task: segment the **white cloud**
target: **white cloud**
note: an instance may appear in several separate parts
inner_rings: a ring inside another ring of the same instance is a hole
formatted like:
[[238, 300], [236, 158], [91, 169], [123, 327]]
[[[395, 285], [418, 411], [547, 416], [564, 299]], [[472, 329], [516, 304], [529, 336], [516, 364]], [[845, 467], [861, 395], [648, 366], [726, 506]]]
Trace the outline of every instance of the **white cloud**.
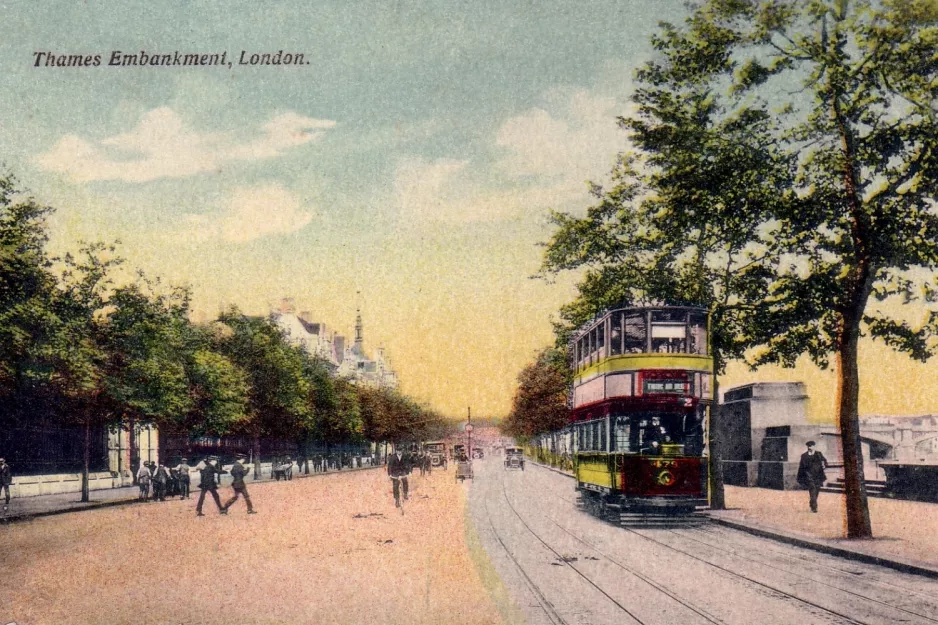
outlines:
[[314, 215], [312, 211], [304, 209], [296, 195], [277, 184], [235, 189], [222, 209], [207, 215], [187, 215], [185, 219], [185, 231], [181, 238], [198, 241], [218, 240], [240, 243], [264, 237], [298, 231], [310, 223]]
[[399, 161], [395, 171], [392, 202], [404, 222], [410, 225], [435, 222], [454, 224], [510, 219], [529, 211], [541, 212], [551, 207], [559, 207], [585, 198], [586, 187], [582, 184], [571, 187], [567, 184], [519, 185], [515, 187], [493, 189], [480, 186], [469, 177], [469, 161], [448, 159], [432, 161], [407, 156]]
[[[461, 223], [510, 219], [529, 213], [543, 214], [548, 208], [571, 209], [589, 203], [587, 180], [604, 180], [614, 164], [617, 154], [628, 147], [625, 135], [616, 124], [616, 116], [625, 112], [617, 98], [600, 95], [590, 90], [555, 89], [544, 95], [544, 108], [534, 108], [507, 120], [497, 129], [492, 146], [497, 152], [493, 165], [473, 168], [469, 161], [449, 159], [429, 160], [413, 157], [402, 158], [397, 164], [393, 184], [393, 201], [405, 223], [417, 224], [428, 222]], [[486, 185], [486, 181], [499, 181], [498, 186]]]
[[627, 148], [625, 134], [617, 128], [616, 117], [624, 112], [616, 98], [598, 95], [588, 90], [558, 90], [546, 94], [551, 113], [543, 108], [534, 108], [505, 121], [497, 132], [495, 144], [504, 151], [497, 166], [510, 175], [517, 177], [538, 177], [580, 186], [585, 180], [604, 176], [612, 167], [616, 154]]
[[74, 135], [65, 135], [49, 151], [37, 156], [35, 161], [42, 169], [67, 174], [73, 182], [116, 180], [128, 182], [144, 182], [161, 178], [179, 178], [213, 170], [231, 162], [270, 159], [288, 150], [318, 139], [337, 122], [306, 117], [293, 112], [282, 113], [268, 121], [257, 138], [245, 142], [239, 141], [230, 133], [200, 133], [186, 126], [180, 116], [170, 107], [161, 107], [144, 113], [136, 126], [127, 132], [93, 142]]

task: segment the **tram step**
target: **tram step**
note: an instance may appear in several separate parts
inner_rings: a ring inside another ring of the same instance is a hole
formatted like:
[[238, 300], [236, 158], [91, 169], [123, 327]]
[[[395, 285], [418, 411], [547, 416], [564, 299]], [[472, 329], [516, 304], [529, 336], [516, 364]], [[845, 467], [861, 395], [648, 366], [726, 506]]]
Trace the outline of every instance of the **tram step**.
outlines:
[[620, 524], [627, 527], [658, 527], [662, 528], [689, 527], [701, 525], [709, 522], [709, 518], [706, 515], [698, 513], [682, 515], [673, 515], [648, 513], [622, 512], [620, 515]]

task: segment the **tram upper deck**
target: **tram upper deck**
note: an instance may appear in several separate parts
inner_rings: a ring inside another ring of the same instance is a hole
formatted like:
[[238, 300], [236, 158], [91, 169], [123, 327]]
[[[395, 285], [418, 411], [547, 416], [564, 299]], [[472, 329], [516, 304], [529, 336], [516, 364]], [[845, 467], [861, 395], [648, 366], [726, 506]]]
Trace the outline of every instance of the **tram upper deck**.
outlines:
[[621, 404], [636, 402], [678, 403], [687, 406], [710, 402], [712, 398], [711, 388], [713, 361], [709, 353], [708, 317], [705, 308], [660, 306], [609, 310], [576, 335], [573, 346], [574, 376], [573, 418], [578, 421], [579, 408], [615, 399]]

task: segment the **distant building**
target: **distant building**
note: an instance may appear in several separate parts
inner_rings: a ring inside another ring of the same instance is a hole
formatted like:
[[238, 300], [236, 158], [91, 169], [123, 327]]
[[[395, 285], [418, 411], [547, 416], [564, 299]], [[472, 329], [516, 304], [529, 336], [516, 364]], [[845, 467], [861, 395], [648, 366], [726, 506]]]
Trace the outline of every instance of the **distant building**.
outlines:
[[324, 323], [312, 321], [311, 315], [307, 310], [297, 313], [292, 299], [284, 299], [277, 310], [271, 311], [271, 318], [284, 332], [290, 341], [300, 346], [310, 354], [318, 357], [328, 363], [335, 374], [351, 381], [356, 384], [385, 388], [398, 388], [398, 379], [383, 348], [377, 348], [374, 359], [369, 358], [364, 349], [363, 323], [360, 309], [356, 313], [355, 336], [354, 342], [350, 346], [343, 335], [330, 331]]

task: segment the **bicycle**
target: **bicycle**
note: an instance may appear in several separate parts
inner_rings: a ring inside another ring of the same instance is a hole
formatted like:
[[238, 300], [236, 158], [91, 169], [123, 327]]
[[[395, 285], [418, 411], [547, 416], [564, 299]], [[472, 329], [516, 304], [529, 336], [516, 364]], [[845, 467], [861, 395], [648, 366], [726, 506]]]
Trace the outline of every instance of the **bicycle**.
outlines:
[[[399, 497], [396, 501], [397, 507], [399, 507], [402, 515], [404, 515], [404, 502], [407, 498], [406, 491], [404, 491], [402, 484], [399, 484], [398, 489]], [[400, 483], [402, 479], [406, 479], [408, 477], [407, 475], [401, 476], [393, 476], [389, 475], [389, 479], [398, 481]]]

